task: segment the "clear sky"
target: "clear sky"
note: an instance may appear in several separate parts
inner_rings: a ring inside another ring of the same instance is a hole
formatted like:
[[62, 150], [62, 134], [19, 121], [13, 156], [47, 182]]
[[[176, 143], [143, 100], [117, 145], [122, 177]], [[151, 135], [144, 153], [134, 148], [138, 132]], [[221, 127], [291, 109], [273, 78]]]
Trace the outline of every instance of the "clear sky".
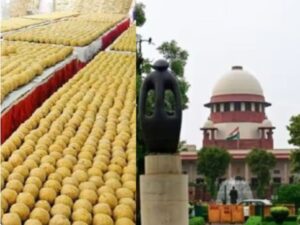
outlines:
[[190, 144], [196, 144], [200, 149], [202, 141], [202, 134], [199, 128], [203, 125], [209, 114], [209, 110], [202, 105], [210, 100], [213, 86], [220, 77], [230, 69], [232, 65], [241, 65], [258, 79], [263, 87], [266, 100], [273, 104], [266, 111], [268, 117], [276, 128], [274, 132], [274, 140], [275, 148], [289, 148], [288, 140], [289, 136], [286, 126], [291, 116], [300, 113], [300, 0], [187, 0], [183, 1], [177, 0], [142, 0], [146, 7], [147, 22], [142, 28], [138, 29], [138, 33], [142, 34], [144, 38], [152, 37], [154, 45], [143, 44], [144, 56], [154, 60], [161, 57], [155, 49], [164, 41], [176, 40], [180, 46], [188, 51], [190, 55], [186, 68], [185, 75], [191, 86], [188, 95], [190, 100], [189, 107], [183, 114], [183, 125], [180, 138]]

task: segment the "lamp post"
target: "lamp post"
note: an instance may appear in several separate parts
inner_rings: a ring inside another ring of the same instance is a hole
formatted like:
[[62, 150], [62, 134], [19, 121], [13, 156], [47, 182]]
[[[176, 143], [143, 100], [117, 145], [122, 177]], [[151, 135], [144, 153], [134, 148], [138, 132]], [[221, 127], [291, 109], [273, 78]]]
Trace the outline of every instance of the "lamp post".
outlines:
[[136, 36], [138, 37], [136, 37], [137, 43], [137, 62], [136, 62], [138, 74], [141, 74], [142, 72], [141, 67], [143, 62], [142, 49], [142, 44], [143, 42], [147, 42], [149, 44], [154, 44], [152, 43], [152, 39], [151, 37], [148, 39], [143, 39], [141, 35], [137, 34]]
[[[141, 122], [142, 132], [144, 140], [148, 153], [145, 159], [145, 174], [140, 176], [140, 181], [141, 215], [142, 225], [188, 225], [188, 180], [187, 175], [182, 174], [182, 167], [180, 155], [176, 152], [179, 140], [181, 124], [181, 109], [180, 94], [177, 81], [174, 75], [168, 70], [169, 64], [164, 60], [157, 60], [152, 67], [155, 70], [147, 76], [144, 81], [141, 88], [139, 101], [139, 118]], [[165, 92], [168, 90], [173, 93], [175, 101], [174, 113], [169, 114], [164, 107]], [[152, 89], [155, 94], [154, 110], [152, 115], [146, 115], [146, 103], [148, 94]]]

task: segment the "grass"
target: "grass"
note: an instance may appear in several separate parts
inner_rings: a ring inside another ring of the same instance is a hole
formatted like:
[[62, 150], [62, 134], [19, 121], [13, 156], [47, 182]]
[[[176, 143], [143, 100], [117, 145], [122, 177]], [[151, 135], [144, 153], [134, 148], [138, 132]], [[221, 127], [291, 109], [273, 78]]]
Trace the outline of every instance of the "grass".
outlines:
[[[286, 221], [285, 223], [284, 221], [282, 225], [297, 225], [297, 222], [295, 221]], [[263, 225], [278, 225], [276, 223], [272, 221], [272, 222], [263, 221], [262, 224]]]

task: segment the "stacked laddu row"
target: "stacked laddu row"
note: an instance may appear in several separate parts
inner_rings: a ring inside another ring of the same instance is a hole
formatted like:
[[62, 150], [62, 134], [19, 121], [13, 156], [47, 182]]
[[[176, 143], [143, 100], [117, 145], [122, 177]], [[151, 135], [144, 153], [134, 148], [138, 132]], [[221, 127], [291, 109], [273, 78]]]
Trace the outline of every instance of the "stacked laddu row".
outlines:
[[40, 20], [53, 20], [69, 17], [73, 16], [77, 16], [78, 14], [79, 13], [71, 12], [51, 12], [53, 13], [39, 14], [27, 16], [23, 17], [26, 18]]
[[136, 52], [136, 27], [137, 26], [133, 25], [131, 27], [122, 34], [112, 46], [111, 50], [124, 51]]
[[101, 22], [110, 22], [115, 23], [119, 22], [127, 16], [124, 14], [119, 14], [103, 13], [97, 12], [99, 13], [92, 13], [84, 14], [80, 14], [80, 16], [71, 19], [74, 20], [82, 20], [86, 21]]
[[36, 27], [31, 29], [18, 31], [6, 35], [3, 37], [7, 40], [16, 41], [23, 41], [43, 43], [54, 44], [59, 44], [69, 46], [82, 46], [87, 45], [99, 37], [108, 30], [116, 24], [109, 22], [95, 22], [80, 20], [71, 20], [60, 21], [42, 26]]
[[135, 97], [135, 55], [104, 52], [96, 56], [85, 68], [80, 71], [67, 83], [50, 97], [26, 122], [21, 125], [1, 147], [1, 211], [2, 225], [47, 225], [67, 224], [80, 225], [95, 224], [99, 225], [106, 224], [129, 225], [134, 224], [136, 179], [136, 132]]
[[1, 21], [1, 32], [5, 32], [18, 29], [32, 25], [34, 25], [44, 22], [42, 21], [36, 20], [24, 18], [17, 17], [15, 18], [11, 18], [7, 20]]
[[72, 53], [72, 47], [39, 44], [23, 42], [16, 42], [2, 41], [1, 44], [1, 102], [7, 95], [21, 86], [26, 84], [37, 76], [42, 74], [45, 69], [54, 65], [63, 60]]
[[101, 12], [106, 13], [119, 13], [126, 14], [128, 13], [132, 3], [132, 0], [93, 0], [89, 1], [83, 0], [73, 0], [70, 7], [73, 11], [81, 13]]

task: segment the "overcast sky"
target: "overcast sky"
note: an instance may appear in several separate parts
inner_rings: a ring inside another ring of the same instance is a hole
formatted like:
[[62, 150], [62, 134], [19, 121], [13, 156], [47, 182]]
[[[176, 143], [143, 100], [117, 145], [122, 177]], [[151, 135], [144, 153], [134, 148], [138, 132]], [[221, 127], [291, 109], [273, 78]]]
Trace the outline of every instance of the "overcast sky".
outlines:
[[274, 132], [274, 140], [275, 148], [289, 148], [288, 140], [289, 136], [286, 126], [291, 116], [300, 113], [300, 0], [187, 0], [183, 1], [177, 0], [142, 0], [146, 7], [147, 23], [137, 31], [145, 38], [151, 37], [156, 45], [143, 45], [144, 56], [154, 60], [160, 58], [155, 48], [164, 41], [176, 40], [181, 47], [187, 50], [190, 54], [186, 68], [185, 75], [191, 86], [188, 95], [190, 100], [189, 107], [183, 114], [183, 126], [180, 138], [190, 144], [196, 144], [199, 149], [202, 144], [202, 134], [200, 129], [209, 115], [209, 110], [202, 105], [210, 100], [212, 89], [217, 80], [234, 65], [241, 65], [259, 80], [263, 88], [266, 101], [273, 103], [266, 111], [268, 117], [276, 128]]

